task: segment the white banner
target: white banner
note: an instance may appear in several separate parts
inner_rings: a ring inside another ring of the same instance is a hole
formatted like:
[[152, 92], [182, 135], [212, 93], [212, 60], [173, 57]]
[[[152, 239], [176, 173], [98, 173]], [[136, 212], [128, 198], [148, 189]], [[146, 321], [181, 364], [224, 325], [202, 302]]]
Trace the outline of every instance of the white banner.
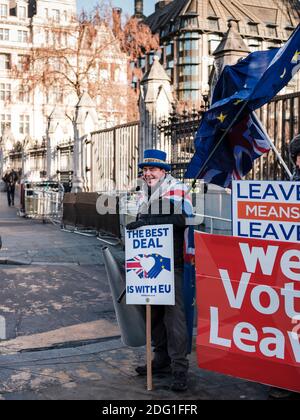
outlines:
[[233, 235], [241, 237], [280, 241], [300, 242], [300, 182], [266, 181], [234, 181], [232, 191], [232, 205]]
[[174, 255], [173, 232], [173, 225], [156, 225], [143, 227], [135, 230], [126, 230], [125, 252], [126, 256], [126, 304], [157, 305], [175, 305], [174, 276]]

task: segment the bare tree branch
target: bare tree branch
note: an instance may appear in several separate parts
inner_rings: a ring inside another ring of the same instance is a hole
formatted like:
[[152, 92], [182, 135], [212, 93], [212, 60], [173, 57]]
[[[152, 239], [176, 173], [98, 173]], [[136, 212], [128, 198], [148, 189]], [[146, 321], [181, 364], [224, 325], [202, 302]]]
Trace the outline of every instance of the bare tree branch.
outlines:
[[[111, 26], [113, 22], [113, 11], [109, 1], [105, 0], [97, 5], [92, 13], [88, 14], [84, 11], [66, 26], [60, 26], [54, 22], [47, 29], [47, 39], [46, 46], [33, 47], [31, 52], [20, 68], [13, 68], [14, 75], [29, 92], [39, 89], [47, 94], [58, 88], [79, 99], [85, 91], [97, 102], [100, 111], [104, 112], [105, 105], [109, 114], [113, 112], [124, 120], [125, 109], [130, 117], [136, 119], [138, 115], [138, 94], [131, 86], [131, 80], [133, 76], [140, 78], [142, 74], [138, 69], [130, 70], [130, 62], [135, 61], [141, 56], [159, 48], [159, 41], [157, 37], [152, 35], [151, 30], [136, 19], [129, 19], [123, 30], [121, 24], [115, 25], [116, 30], [112, 30]], [[122, 73], [127, 75], [122, 77]]]

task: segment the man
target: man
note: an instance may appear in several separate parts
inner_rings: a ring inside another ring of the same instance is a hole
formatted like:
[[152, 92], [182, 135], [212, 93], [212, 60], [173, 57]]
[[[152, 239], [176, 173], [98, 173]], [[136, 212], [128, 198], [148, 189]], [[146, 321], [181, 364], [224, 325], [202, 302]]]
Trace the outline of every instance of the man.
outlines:
[[[152, 306], [152, 339], [154, 347], [153, 374], [172, 371], [173, 379], [171, 387], [172, 391], [183, 391], [187, 390], [188, 352], [188, 336], [183, 294], [183, 270], [184, 262], [183, 253], [187, 210], [179, 211], [188, 204], [185, 195], [185, 185], [166, 173], [172, 169], [166, 162], [166, 153], [158, 150], [146, 150], [144, 154], [144, 161], [138, 165], [143, 172], [144, 184], [141, 189], [137, 221], [128, 225], [127, 229], [131, 230], [148, 225], [172, 224], [174, 228], [174, 255], [175, 277], [175, 306]], [[139, 375], [147, 375], [147, 366], [140, 366], [135, 369]]]
[[12, 169], [8, 168], [3, 178], [2, 178], [6, 185], [8, 204], [9, 208], [11, 205], [14, 206], [15, 188], [15, 186], [18, 180], [18, 176], [16, 172]]

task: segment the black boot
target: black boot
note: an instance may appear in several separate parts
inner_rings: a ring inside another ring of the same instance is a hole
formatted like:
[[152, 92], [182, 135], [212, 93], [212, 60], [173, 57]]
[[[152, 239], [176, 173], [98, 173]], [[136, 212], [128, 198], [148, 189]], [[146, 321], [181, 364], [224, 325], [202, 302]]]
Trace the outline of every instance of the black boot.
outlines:
[[171, 390], [177, 392], [183, 392], [187, 390], [187, 373], [183, 371], [175, 371], [173, 374], [173, 381], [171, 385]]
[[272, 387], [269, 392], [269, 397], [270, 399], [279, 400], [286, 400], [291, 399], [298, 394], [295, 393], [284, 389], [283, 389]]
[[[171, 367], [170, 362], [166, 361], [167, 362], [160, 363], [154, 360], [153, 359], [152, 366], [152, 373], [154, 374], [167, 373], [171, 373]], [[142, 365], [144, 366], [139, 366], [134, 370], [141, 376], [146, 376], [147, 374], [147, 365]]]

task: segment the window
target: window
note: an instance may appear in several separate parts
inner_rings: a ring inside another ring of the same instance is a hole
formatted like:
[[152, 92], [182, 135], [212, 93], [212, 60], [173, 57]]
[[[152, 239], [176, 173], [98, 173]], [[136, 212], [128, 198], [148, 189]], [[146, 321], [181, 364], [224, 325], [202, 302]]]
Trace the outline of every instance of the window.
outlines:
[[26, 19], [27, 15], [26, 11], [26, 7], [22, 6], [19, 6], [18, 9], [18, 17], [21, 19]]
[[19, 55], [18, 58], [17, 67], [19, 70], [28, 71], [30, 64], [30, 57], [27, 55]]
[[199, 63], [199, 41], [196, 39], [180, 39], [179, 42], [179, 64], [195, 64]]
[[68, 15], [66, 9], [63, 13], [64, 17], [64, 18], [65, 23], [68, 19]]
[[20, 115], [20, 121], [19, 130], [20, 134], [24, 134], [26, 135], [30, 133], [30, 120], [29, 115]]
[[6, 70], [11, 68], [10, 55], [8, 54], [0, 54], [0, 70]]
[[18, 30], [18, 42], [24, 43], [28, 42], [28, 32], [26, 31]]
[[45, 43], [48, 44], [49, 44], [50, 37], [49, 36], [49, 30], [45, 30]]
[[186, 17], [182, 19], [180, 26], [182, 28], [198, 28], [198, 18], [196, 17]]
[[11, 99], [11, 84], [1, 83], [0, 84], [0, 100], [3, 101], [10, 101]]
[[199, 77], [199, 67], [198, 65], [195, 65], [191, 66], [185, 66], [180, 68], [180, 76], [190, 76], [188, 77], [195, 76]]
[[194, 31], [195, 32], [190, 32], [188, 31], [184, 33], [181, 37], [181, 38], [192, 39], [199, 39], [199, 35], [198, 33]]
[[179, 100], [188, 101], [197, 102], [199, 99], [199, 92], [196, 90], [187, 90], [183, 91], [179, 91]]
[[47, 8], [45, 8], [45, 18], [48, 19], [49, 19], [49, 9]]
[[59, 86], [54, 86], [53, 89], [53, 98], [54, 104], [62, 104], [63, 102], [64, 95], [63, 94], [63, 89]]
[[65, 47], [69, 46], [68, 45], [68, 35], [65, 31], [62, 35], [62, 45]]
[[5, 4], [0, 4], [0, 17], [7, 17], [8, 15], [8, 6]]
[[56, 9], [54, 9], [53, 12], [53, 18], [55, 22], [59, 23], [60, 21], [60, 10]]
[[219, 26], [219, 19], [215, 17], [209, 17], [208, 20], [208, 26], [210, 30], [215, 31], [219, 31], [220, 27]]
[[19, 101], [24, 103], [28, 103], [29, 101], [29, 92], [27, 88], [22, 85], [21, 87], [20, 85], [19, 92]]
[[179, 69], [179, 89], [187, 90], [191, 90], [193, 89], [198, 90], [199, 86], [199, 66], [197, 65], [186, 65], [184, 66], [180, 66]]
[[0, 114], [0, 134], [4, 134], [3, 133], [5, 130], [5, 128], [11, 128], [11, 115], [9, 114]]
[[267, 32], [269, 37], [275, 37], [276, 39], [277, 35], [277, 29], [275, 25], [267, 25]]
[[249, 22], [249, 30], [250, 34], [254, 35], [258, 35], [258, 24], [254, 23], [250, 22], [252, 23]]
[[166, 52], [166, 56], [173, 56], [174, 52], [174, 44], [170, 43], [172, 44], [168, 44], [165, 48]]
[[9, 31], [8, 29], [4, 29], [0, 28], [0, 40], [3, 41], [8, 41], [9, 39]]
[[53, 37], [54, 47], [61, 47], [62, 40], [62, 36], [60, 32], [56, 33], [53, 33]]

